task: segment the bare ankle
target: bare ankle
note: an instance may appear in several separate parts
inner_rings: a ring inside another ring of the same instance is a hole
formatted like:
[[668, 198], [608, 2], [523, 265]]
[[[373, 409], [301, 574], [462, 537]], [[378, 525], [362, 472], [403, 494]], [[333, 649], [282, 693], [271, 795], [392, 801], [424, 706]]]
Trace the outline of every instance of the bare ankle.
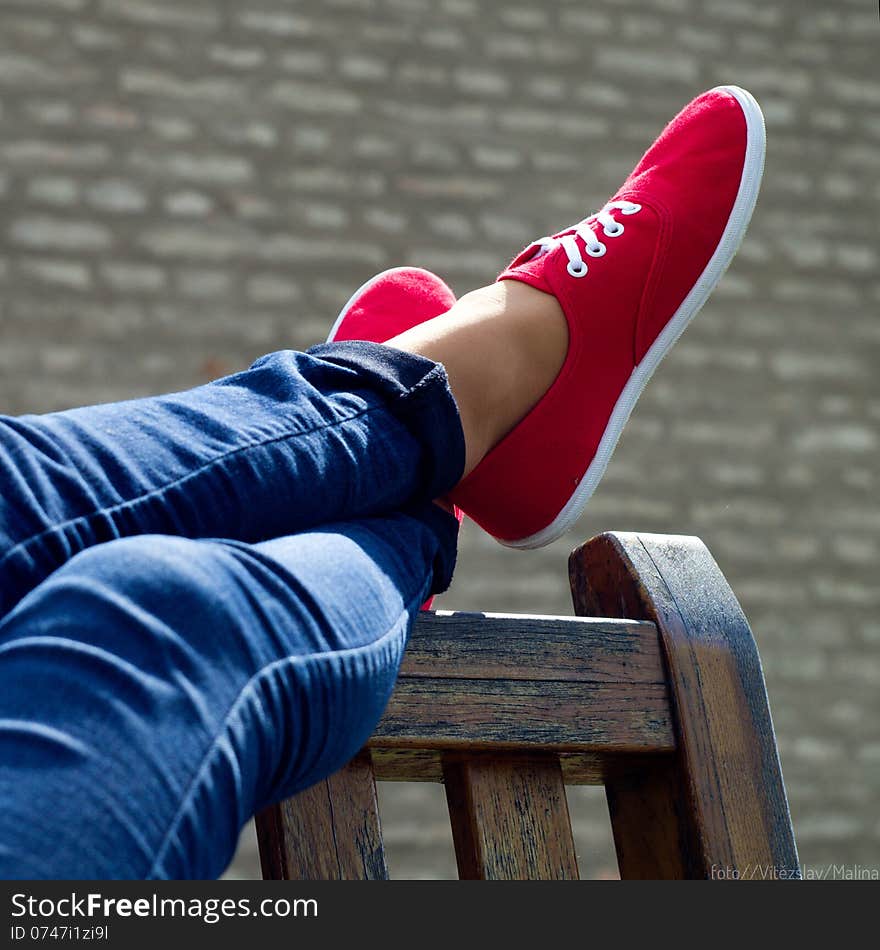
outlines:
[[506, 280], [467, 293], [446, 313], [388, 341], [388, 345], [427, 357], [443, 364], [459, 408], [466, 446], [465, 475], [528, 413], [554, 381], [565, 359], [568, 340], [567, 322], [555, 298], [519, 282]]

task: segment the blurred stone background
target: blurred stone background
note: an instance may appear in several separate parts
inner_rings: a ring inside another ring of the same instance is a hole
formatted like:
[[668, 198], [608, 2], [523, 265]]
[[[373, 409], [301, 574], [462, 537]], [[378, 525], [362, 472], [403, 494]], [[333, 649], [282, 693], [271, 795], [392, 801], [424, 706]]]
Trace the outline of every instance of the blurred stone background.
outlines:
[[[574, 221], [603, 203], [663, 125], [690, 97], [719, 82], [750, 87], [766, 111], [769, 145], [765, 185], [749, 236], [715, 296], [649, 386], [629, 425], [602, 486], [571, 535], [536, 554], [503, 550], [471, 527], [464, 530], [457, 580], [440, 606], [551, 613], [570, 613], [565, 564], [573, 544], [607, 528], [698, 534], [708, 543], [747, 610], [761, 647], [802, 861], [811, 864], [880, 864], [880, 439], [878, 213], [880, 157], [880, 30], [875, 0], [546, 0], [542, 3], [451, 0], [0, 0], [0, 412], [48, 410], [187, 387], [243, 366], [266, 350], [318, 343], [349, 294], [375, 271], [402, 262], [435, 268], [461, 293], [488, 280], [526, 241]], [[381, 787], [393, 875], [400, 878], [454, 874], [441, 787]], [[602, 790], [586, 789], [571, 794], [584, 876], [613, 875], [614, 867]], [[256, 874], [253, 843], [247, 832], [231, 875]]]

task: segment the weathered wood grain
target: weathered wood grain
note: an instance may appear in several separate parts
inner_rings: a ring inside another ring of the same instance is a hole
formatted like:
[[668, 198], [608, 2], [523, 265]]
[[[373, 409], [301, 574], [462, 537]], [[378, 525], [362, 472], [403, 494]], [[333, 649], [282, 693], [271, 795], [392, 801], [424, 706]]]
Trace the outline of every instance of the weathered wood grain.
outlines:
[[447, 750], [466, 748], [508, 750], [518, 748], [574, 753], [634, 751], [671, 751], [674, 744], [667, 688], [656, 629], [652, 624], [621, 621], [591, 621], [581, 619], [452, 613], [428, 615], [419, 620], [407, 650], [395, 691], [368, 745], [374, 750], [399, 748]]
[[624, 879], [661, 880], [689, 878], [695, 875], [692, 857], [694, 849], [688, 837], [690, 825], [682, 811], [686, 806], [677, 759], [673, 755], [654, 759], [642, 757], [633, 769], [610, 772], [604, 781], [620, 875]]
[[474, 758], [448, 756], [443, 759], [446, 790], [460, 879], [474, 880], [569, 880], [579, 878], [561, 768], [554, 756]]
[[368, 744], [372, 748], [460, 749], [465, 748], [504, 750], [538, 748], [552, 752], [627, 751], [670, 751], [675, 747], [666, 686], [639, 683], [631, 685], [554, 682], [550, 681], [458, 680], [403, 677], [399, 680], [385, 712]]
[[257, 831], [264, 879], [305, 880], [375, 880], [388, 878], [379, 819], [374, 775], [368, 754], [362, 753], [341, 770], [318, 784], [283, 802], [263, 810], [257, 817]]
[[[690, 876], [711, 877], [712, 867], [797, 871], [797, 855], [760, 662], [751, 630], [733, 594], [706, 548], [699, 539], [633, 534], [605, 534], [576, 549], [570, 559], [570, 574], [576, 613], [650, 620], [658, 626], [668, 671], [676, 727], [677, 769], [663, 773], [646, 768], [642, 780], [607, 786], [623, 875], [637, 876], [662, 870], [656, 857], [676, 842], [680, 852], [664, 868]], [[654, 815], [652, 822], [638, 816]]]
[[417, 622], [408, 642], [401, 669], [401, 676], [407, 678], [429, 678], [591, 682], [664, 683], [662, 655], [656, 630], [652, 624], [627, 620], [457, 612], [424, 612]]
[[[442, 752], [435, 750], [426, 750], [403, 748], [373, 748], [371, 752], [376, 780], [387, 781], [406, 781], [443, 782]], [[603, 785], [609, 774], [622, 777], [632, 770], [640, 770], [641, 755], [617, 755], [606, 753], [562, 753], [558, 755], [565, 785]], [[468, 750], [468, 758], [483, 756], [497, 758], [497, 752]]]

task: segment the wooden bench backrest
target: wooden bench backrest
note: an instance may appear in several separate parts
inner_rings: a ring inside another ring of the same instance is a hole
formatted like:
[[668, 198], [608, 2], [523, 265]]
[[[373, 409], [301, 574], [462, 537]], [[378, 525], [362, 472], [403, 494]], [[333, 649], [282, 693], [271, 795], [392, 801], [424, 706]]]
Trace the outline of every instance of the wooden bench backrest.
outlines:
[[740, 606], [705, 547], [697, 539], [607, 533], [575, 550], [569, 564], [576, 618], [428, 613], [416, 624], [390, 704], [366, 748], [346, 769], [257, 817], [264, 877], [290, 879], [384, 879], [387, 875], [376, 796], [375, 780], [444, 781], [460, 877], [470, 879], [572, 879], [578, 874], [564, 784], [605, 784], [621, 877], [710, 877], [714, 868], [797, 868], [797, 857], [757, 648]]

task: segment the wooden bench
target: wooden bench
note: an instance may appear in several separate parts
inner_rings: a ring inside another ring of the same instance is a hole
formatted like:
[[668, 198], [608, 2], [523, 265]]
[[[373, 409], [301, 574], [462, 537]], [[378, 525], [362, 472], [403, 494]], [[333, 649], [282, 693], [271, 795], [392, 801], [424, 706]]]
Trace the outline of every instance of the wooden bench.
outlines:
[[564, 784], [605, 784], [621, 878], [705, 878], [735, 869], [745, 876], [795, 870], [798, 861], [760, 661], [751, 630], [733, 593], [703, 543], [697, 538], [615, 533], [601, 535], [573, 551], [568, 565], [576, 618], [428, 612], [416, 624], [390, 704], [367, 746], [347, 767], [320, 784], [258, 815], [257, 825], [264, 879], [387, 879], [375, 779], [444, 782], [461, 879], [577, 879], [578, 873]]

